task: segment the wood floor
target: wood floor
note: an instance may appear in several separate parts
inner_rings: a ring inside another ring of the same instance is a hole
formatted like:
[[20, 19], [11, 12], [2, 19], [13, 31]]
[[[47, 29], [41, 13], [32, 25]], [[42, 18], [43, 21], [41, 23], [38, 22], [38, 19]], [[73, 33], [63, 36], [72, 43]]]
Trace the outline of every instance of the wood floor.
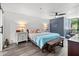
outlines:
[[43, 53], [42, 52], [39, 48], [32, 43], [30, 42], [22, 43], [19, 45], [13, 44], [9, 46], [9, 47], [5, 49], [1, 52], [0, 53], [1, 56], [67, 56], [68, 52], [67, 54], [67, 46], [68, 48], [67, 44], [67, 40], [65, 38], [64, 43], [64, 47], [58, 47], [60, 46], [56, 47], [56, 53], [50, 52], [52, 53], [47, 52]]

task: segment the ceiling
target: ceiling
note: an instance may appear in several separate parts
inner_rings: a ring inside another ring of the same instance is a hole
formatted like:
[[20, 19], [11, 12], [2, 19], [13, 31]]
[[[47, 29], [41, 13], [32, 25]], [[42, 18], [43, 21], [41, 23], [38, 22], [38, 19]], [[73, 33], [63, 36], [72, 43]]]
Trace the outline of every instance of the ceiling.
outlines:
[[23, 14], [31, 16], [38, 17], [42, 18], [47, 19], [51, 17], [53, 17], [49, 15], [53, 12], [67, 13], [66, 14], [73, 12], [74, 10], [77, 11], [74, 9], [78, 8], [79, 4], [77, 3], [2, 3], [1, 6], [3, 8], [4, 12], [8, 11], [6, 12], [11, 12]]

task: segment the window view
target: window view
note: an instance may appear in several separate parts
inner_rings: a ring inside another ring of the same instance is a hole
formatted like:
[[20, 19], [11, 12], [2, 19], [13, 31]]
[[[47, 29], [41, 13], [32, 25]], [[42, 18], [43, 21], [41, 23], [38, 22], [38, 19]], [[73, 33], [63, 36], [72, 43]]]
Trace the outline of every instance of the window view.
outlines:
[[73, 33], [77, 33], [78, 31], [78, 18], [73, 18], [71, 21], [71, 25], [72, 31]]

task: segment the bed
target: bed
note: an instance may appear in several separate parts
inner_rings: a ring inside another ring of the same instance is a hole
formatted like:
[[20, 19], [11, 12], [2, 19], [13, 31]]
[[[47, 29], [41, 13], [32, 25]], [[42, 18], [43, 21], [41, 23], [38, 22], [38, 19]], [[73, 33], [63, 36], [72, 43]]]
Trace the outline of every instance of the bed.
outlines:
[[42, 33], [29, 33], [29, 37], [31, 41], [41, 49], [43, 48], [45, 44], [49, 41], [54, 40], [60, 37], [60, 34], [56, 33], [44, 32], [40, 32]]

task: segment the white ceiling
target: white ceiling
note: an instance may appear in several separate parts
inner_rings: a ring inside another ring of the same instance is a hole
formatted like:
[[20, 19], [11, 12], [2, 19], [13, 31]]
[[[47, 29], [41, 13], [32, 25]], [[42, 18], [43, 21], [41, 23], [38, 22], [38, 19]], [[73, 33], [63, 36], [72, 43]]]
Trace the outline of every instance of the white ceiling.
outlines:
[[[65, 12], [66, 14], [70, 13], [74, 11], [78, 11], [75, 9], [78, 8], [79, 4], [75, 3], [2, 3], [1, 5], [4, 11], [13, 12], [27, 15], [37, 17], [45, 18], [46, 19], [50, 18], [49, 14], [52, 12], [58, 12], [62, 13]], [[41, 11], [40, 9], [41, 7]]]

